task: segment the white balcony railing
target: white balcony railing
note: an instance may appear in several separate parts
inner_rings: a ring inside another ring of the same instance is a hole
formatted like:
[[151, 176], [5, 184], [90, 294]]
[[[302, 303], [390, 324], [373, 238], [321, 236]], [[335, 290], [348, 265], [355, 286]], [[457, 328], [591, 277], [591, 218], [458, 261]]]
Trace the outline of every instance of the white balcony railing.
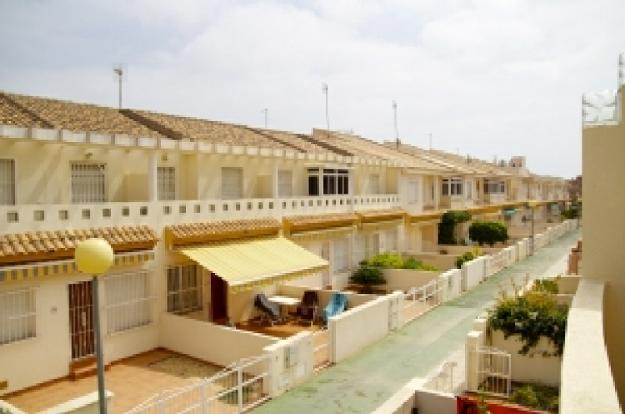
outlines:
[[216, 220], [273, 217], [280, 219], [285, 216], [337, 213], [345, 213], [355, 211], [401, 207], [399, 194], [369, 194], [369, 195], [351, 196], [296, 197], [223, 200], [188, 200], [145, 202], [115, 202], [84, 204], [33, 204], [9, 206], [0, 206], [0, 233], [9, 232], [21, 232], [41, 230], [54, 230], [68, 228], [80, 228], [146, 224], [150, 225], [157, 229], [165, 225]]

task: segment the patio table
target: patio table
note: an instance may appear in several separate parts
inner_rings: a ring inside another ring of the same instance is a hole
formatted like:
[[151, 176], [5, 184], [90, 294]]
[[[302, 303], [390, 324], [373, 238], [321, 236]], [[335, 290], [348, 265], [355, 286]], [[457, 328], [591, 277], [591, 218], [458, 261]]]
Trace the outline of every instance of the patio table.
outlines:
[[280, 307], [282, 315], [288, 315], [288, 308], [291, 307], [298, 306], [301, 302], [301, 298], [296, 298], [285, 296], [276, 295], [268, 298], [269, 301], [278, 304]]

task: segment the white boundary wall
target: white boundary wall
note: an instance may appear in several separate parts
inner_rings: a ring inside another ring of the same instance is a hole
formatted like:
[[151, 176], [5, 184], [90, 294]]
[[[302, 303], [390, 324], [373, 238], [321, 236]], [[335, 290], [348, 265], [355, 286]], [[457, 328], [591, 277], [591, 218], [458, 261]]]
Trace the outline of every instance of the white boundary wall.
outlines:
[[223, 366], [227, 366], [243, 358], [256, 357], [262, 354], [265, 347], [277, 343], [280, 339], [260, 334], [231, 328], [164, 312], [161, 316], [160, 335], [160, 345], [170, 350]]
[[335, 363], [340, 362], [361, 349], [387, 335], [390, 330], [400, 326], [401, 312], [401, 305], [403, 298], [403, 292], [395, 292], [388, 295], [382, 296], [374, 300], [330, 318], [328, 322], [330, 354], [330, 362]]
[[482, 256], [473, 260], [463, 263], [462, 268], [462, 291], [467, 291], [474, 287], [482, 281], [486, 275], [485, 270], [485, 262], [488, 256]]

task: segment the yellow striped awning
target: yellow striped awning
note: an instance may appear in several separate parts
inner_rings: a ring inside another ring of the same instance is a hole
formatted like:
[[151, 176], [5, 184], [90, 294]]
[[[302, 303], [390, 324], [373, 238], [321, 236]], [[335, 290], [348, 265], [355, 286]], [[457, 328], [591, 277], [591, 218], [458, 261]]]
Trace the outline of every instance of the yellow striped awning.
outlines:
[[195, 247], [181, 248], [179, 252], [214, 274], [228, 282], [229, 288], [234, 293], [251, 289], [255, 287], [271, 285], [280, 281], [289, 280], [302, 277], [325, 270], [328, 266], [328, 262], [294, 243], [282, 237], [240, 240]]

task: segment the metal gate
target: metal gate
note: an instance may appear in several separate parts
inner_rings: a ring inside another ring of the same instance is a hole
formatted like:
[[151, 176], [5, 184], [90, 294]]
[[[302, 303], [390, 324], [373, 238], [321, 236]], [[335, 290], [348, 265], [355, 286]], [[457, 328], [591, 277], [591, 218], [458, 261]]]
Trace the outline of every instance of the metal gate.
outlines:
[[480, 347], [473, 351], [477, 353], [477, 375], [478, 381], [477, 383], [478, 389], [473, 391], [477, 391], [499, 396], [509, 397], [511, 390], [511, 354], [492, 347]]
[[91, 281], [69, 284], [69, 315], [71, 342], [72, 359], [76, 359], [91, 355], [95, 353], [93, 318], [92, 283]]

